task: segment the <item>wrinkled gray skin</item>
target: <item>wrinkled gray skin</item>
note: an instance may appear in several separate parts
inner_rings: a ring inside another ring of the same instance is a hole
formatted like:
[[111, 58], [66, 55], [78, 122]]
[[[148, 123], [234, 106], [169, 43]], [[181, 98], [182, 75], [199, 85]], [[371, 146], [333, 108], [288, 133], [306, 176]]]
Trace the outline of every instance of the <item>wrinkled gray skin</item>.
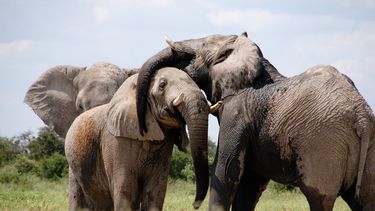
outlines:
[[[239, 36], [214, 35], [202, 38], [175, 42], [167, 40], [169, 47], [161, 51], [145, 62], [139, 73], [137, 92], [142, 93], [155, 69], [164, 66], [176, 66], [187, 72], [205, 92], [211, 102], [224, 101], [224, 107], [217, 114], [220, 125], [219, 141], [211, 183], [210, 210], [222, 209], [227, 210], [232, 206], [232, 210], [254, 210], [257, 202], [270, 179], [286, 184], [298, 185], [305, 194], [312, 210], [330, 210], [337, 196], [341, 195], [353, 210], [374, 210], [375, 184], [375, 151], [373, 132], [374, 118], [370, 109], [349, 79], [339, 73], [331, 67], [323, 66], [304, 74], [289, 79], [280, 74], [263, 56], [257, 45], [248, 39], [246, 33]], [[138, 114], [142, 114], [144, 100], [141, 95], [137, 95], [137, 104]], [[252, 87], [251, 91], [239, 94], [245, 87]], [[349, 97], [340, 89], [350, 92]], [[292, 103], [296, 101], [300, 103], [300, 107]], [[306, 89], [302, 93], [297, 89]], [[343, 104], [337, 105], [336, 100]]]
[[[375, 121], [372, 111], [353, 85], [351, 80], [331, 66], [316, 66], [301, 74], [264, 87], [260, 89], [249, 88], [238, 94], [225, 100], [221, 118], [218, 153], [215, 163], [215, 169], [212, 176], [210, 202], [210, 210], [229, 210], [237, 189], [242, 192], [241, 203], [247, 203], [248, 197], [255, 193], [248, 190], [254, 181], [260, 181], [265, 185], [270, 178], [280, 183], [297, 185], [306, 196], [311, 210], [332, 210], [335, 201], [338, 196], [342, 196], [353, 210], [375, 210], [375, 140], [374, 125]], [[251, 171], [255, 172], [259, 177], [255, 180], [254, 175]], [[237, 207], [239, 211], [245, 207]], [[359, 194], [357, 200], [354, 194]]]
[[27, 92], [24, 100], [44, 122], [47, 125], [51, 128], [59, 135], [64, 138], [72, 122], [80, 113], [96, 106], [108, 103], [116, 91], [127, 78], [137, 72], [139, 69], [121, 69], [117, 66], [110, 63], [102, 62], [98, 62], [86, 70], [86, 67], [78, 67], [66, 65], [62, 65], [56, 66], [45, 71], [30, 87]]
[[[174, 68], [164, 68], [159, 70], [152, 80], [149, 90], [143, 94], [147, 96], [148, 104], [146, 115], [146, 124], [149, 130], [143, 136], [139, 135], [135, 103], [135, 91], [137, 79], [137, 75], [132, 76], [124, 82], [108, 104], [96, 107], [85, 112], [76, 118], [69, 130], [65, 142], [65, 150], [70, 168], [69, 181], [69, 210], [75, 210], [84, 208], [106, 210], [162, 210], [166, 189], [172, 151], [175, 140], [179, 135], [180, 128], [188, 127], [191, 150], [194, 163], [197, 187], [197, 194], [202, 192], [206, 193], [208, 186], [208, 163], [207, 158], [208, 104], [201, 90], [187, 74]], [[199, 207], [201, 201], [195, 201], [194, 206]]]

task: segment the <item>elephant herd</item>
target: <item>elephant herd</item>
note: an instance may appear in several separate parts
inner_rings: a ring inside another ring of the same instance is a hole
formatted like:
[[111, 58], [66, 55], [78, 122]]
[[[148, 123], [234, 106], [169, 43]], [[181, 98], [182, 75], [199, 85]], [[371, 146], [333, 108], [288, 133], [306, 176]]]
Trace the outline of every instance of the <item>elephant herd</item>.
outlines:
[[[138, 69], [122, 69], [110, 63], [100, 62], [88, 68], [69, 66], [57, 66], [47, 70], [32, 84], [25, 96], [25, 101], [43, 121], [65, 139], [65, 151], [69, 166], [69, 210], [89, 209], [96, 210], [162, 210], [166, 191], [169, 168], [174, 144], [183, 152], [190, 145], [196, 180], [196, 193], [193, 207], [198, 210], [209, 189], [209, 210], [254, 210], [261, 195], [270, 180], [298, 186], [307, 199], [311, 210], [332, 210], [336, 198], [341, 196], [352, 210], [375, 210], [375, 118], [371, 109], [350, 79], [335, 68], [327, 65], [317, 65], [294, 77], [285, 77], [264, 57], [259, 47], [247, 37], [246, 32], [239, 35], [215, 35], [175, 42], [166, 38], [168, 46], [151, 57]], [[208, 117], [210, 113], [216, 116], [220, 126], [217, 150], [211, 175], [208, 168], [207, 149]]]

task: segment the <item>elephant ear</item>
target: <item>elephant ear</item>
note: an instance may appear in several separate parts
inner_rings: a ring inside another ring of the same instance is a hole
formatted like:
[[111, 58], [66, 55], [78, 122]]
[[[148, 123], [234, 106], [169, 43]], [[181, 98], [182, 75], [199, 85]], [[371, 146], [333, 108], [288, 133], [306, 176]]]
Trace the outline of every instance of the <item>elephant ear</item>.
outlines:
[[232, 94], [238, 90], [252, 86], [257, 78], [262, 73], [262, 66], [261, 62], [262, 54], [257, 45], [251, 41], [244, 35], [240, 35], [234, 40], [230, 40], [219, 48], [213, 56], [210, 62], [211, 75], [212, 79], [212, 84], [215, 84], [212, 91], [213, 95], [212, 101], [215, 102], [228, 95]]
[[146, 113], [145, 117], [148, 130], [149, 131], [142, 136], [139, 132], [139, 128], [137, 116], [136, 105], [136, 86], [138, 73], [127, 79], [117, 91], [109, 103], [109, 107], [107, 115], [107, 125], [109, 132], [113, 135], [117, 137], [124, 137], [139, 140], [164, 140], [164, 134], [161, 129], [158, 123], [151, 112], [149, 106], [147, 106]]
[[43, 122], [56, 132], [59, 135], [64, 138], [69, 128], [73, 121], [78, 115], [75, 105], [76, 92], [73, 83], [74, 78], [81, 72], [85, 70], [86, 68], [64, 65], [60, 65], [47, 70], [33, 83], [27, 91], [24, 100], [25, 103], [30, 106], [37, 115], [41, 118]]

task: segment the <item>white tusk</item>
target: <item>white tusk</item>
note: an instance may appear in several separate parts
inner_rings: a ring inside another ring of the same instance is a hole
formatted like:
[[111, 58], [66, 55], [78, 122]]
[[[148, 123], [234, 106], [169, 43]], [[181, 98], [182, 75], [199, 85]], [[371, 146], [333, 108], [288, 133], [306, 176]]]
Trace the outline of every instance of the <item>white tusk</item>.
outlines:
[[165, 38], [165, 40], [170, 47], [175, 50], [176, 48], [176, 46], [173, 40], [167, 36], [163, 37]]
[[180, 105], [183, 101], [184, 95], [182, 92], [178, 97], [173, 100], [173, 106], [175, 106], [175, 107]]
[[211, 114], [216, 112], [222, 105], [223, 104], [222, 101], [218, 101], [218, 102], [211, 106], [210, 107], [210, 112]]

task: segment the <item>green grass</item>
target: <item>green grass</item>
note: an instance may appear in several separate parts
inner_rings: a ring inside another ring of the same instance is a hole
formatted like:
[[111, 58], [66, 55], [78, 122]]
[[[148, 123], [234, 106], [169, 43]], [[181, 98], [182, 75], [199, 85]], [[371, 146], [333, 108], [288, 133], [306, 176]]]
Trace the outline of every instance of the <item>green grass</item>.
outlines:
[[[68, 182], [67, 178], [56, 181], [49, 181], [40, 179], [34, 176], [27, 175], [23, 175], [17, 183], [0, 183], [0, 210], [67, 210], [68, 192]], [[269, 188], [263, 193], [256, 210], [309, 210], [307, 202], [305, 198], [299, 191], [285, 192], [279, 192]], [[192, 204], [195, 192], [195, 184], [177, 180], [179, 181], [170, 181], [168, 185], [168, 189], [164, 205], [164, 210], [170, 211], [175, 210], [193, 210], [191, 203]], [[340, 197], [335, 204], [334, 210], [350, 210]], [[207, 210], [208, 196], [199, 210]]]
[[68, 179], [63, 179], [56, 181], [51, 181], [43, 180], [35, 176], [31, 175], [22, 175], [19, 182], [15, 183], [0, 183], [0, 210], [67, 210], [68, 194]]
[[[298, 189], [291, 191], [286, 191], [282, 192], [274, 190], [271, 188], [267, 188], [263, 194], [256, 208], [257, 211], [298, 211], [309, 210], [309, 206], [307, 201], [304, 195]], [[171, 181], [168, 185], [168, 189], [164, 205], [164, 210], [170, 211], [175, 210], [193, 210], [192, 205], [191, 205], [194, 199], [195, 189], [195, 185], [191, 183], [187, 183], [183, 181]], [[350, 210], [344, 201], [340, 197], [336, 201], [334, 208], [335, 211], [343, 211]], [[208, 198], [207, 196], [204, 202], [199, 210], [207, 210], [208, 204]]]

